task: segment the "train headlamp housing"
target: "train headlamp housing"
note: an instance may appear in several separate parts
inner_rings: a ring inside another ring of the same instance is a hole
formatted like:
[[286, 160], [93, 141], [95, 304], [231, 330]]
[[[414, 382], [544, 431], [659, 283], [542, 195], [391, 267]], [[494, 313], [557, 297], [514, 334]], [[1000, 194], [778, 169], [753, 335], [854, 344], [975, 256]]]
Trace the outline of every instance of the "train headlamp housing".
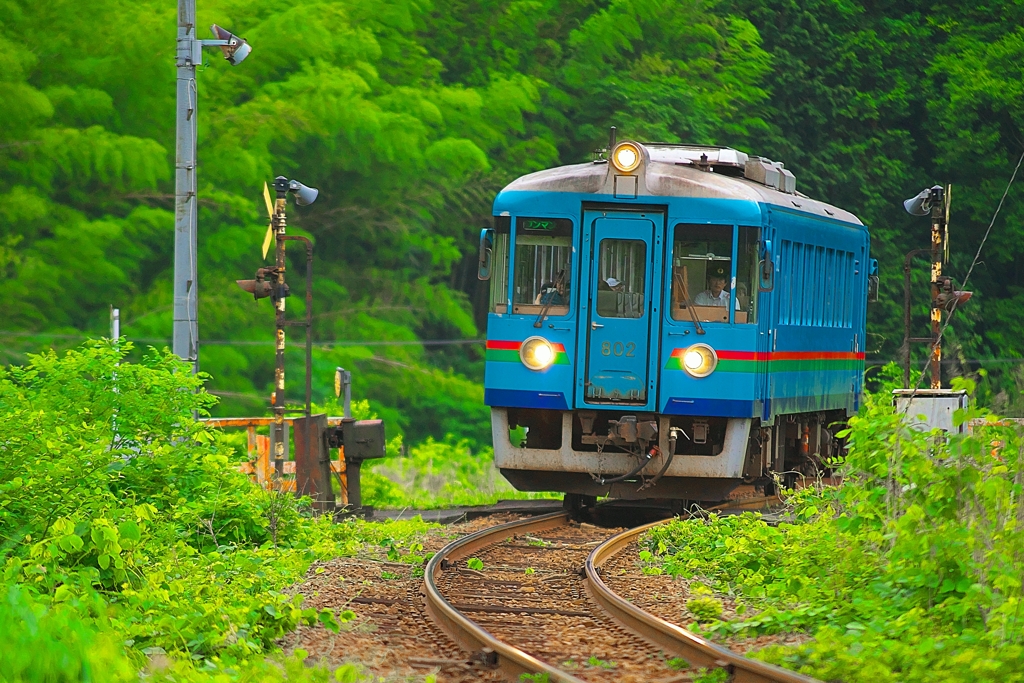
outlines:
[[686, 372], [693, 377], [698, 378], [708, 377], [716, 368], [718, 360], [717, 354], [711, 346], [703, 343], [699, 343], [691, 346], [684, 351], [681, 365]]
[[519, 353], [521, 361], [527, 368], [536, 371], [544, 370], [552, 365], [555, 359], [555, 351], [552, 345], [545, 339], [538, 336], [534, 336], [529, 338], [523, 342], [520, 348]]
[[616, 146], [612, 152], [611, 159], [614, 166], [620, 173], [630, 173], [634, 171], [639, 167], [642, 160], [642, 154], [639, 146], [631, 142], [623, 142]]

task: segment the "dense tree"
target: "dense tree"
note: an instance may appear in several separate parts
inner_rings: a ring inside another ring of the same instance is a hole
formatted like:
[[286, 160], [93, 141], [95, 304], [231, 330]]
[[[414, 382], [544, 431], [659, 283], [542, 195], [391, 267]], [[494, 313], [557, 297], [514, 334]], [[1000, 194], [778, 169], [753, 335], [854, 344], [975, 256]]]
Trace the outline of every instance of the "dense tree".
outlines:
[[[315, 240], [315, 390], [322, 398], [337, 364], [356, 370], [356, 393], [371, 397], [375, 409], [414, 439], [449, 432], [486, 442], [489, 433], [479, 380], [482, 368], [479, 344], [421, 345], [420, 339], [472, 340], [481, 336], [480, 291], [475, 280], [473, 230], [488, 219], [493, 193], [517, 174], [581, 160], [606, 141], [609, 124], [640, 140], [717, 142], [783, 160], [798, 176], [799, 189], [855, 211], [870, 224], [883, 275], [883, 300], [871, 309], [869, 352], [889, 359], [900, 345], [903, 253], [924, 243], [928, 224], [904, 215], [898, 201], [932, 182], [954, 182], [951, 273], [962, 280], [1021, 150], [1020, 8], [996, 3], [969, 9], [942, 4], [772, 0], [668, 1], [612, 0], [468, 0], [432, 5], [421, 0], [303, 0], [288, 2], [209, 0], [200, 3], [200, 26], [216, 20], [251, 40], [254, 55], [233, 69], [212, 53], [198, 77], [200, 141], [200, 306], [202, 361], [229, 414], [264, 410], [272, 371], [270, 308], [254, 303], [232, 283], [260, 265], [259, 245], [265, 226], [260, 194], [263, 182], [281, 173], [321, 188], [321, 199], [310, 208], [290, 209], [289, 224]], [[70, 0], [6, 0], [0, 34], [0, 69], [7, 114], [0, 136], [0, 271], [7, 285], [3, 361], [17, 361], [41, 345], [75, 343], [76, 335], [105, 333], [108, 305], [119, 306], [127, 335], [162, 346], [169, 337], [173, 180], [173, 2], [97, 0], [86, 10]], [[978, 295], [950, 326], [948, 350], [958, 359], [1022, 357], [1021, 203], [1013, 189], [971, 280]], [[1024, 374], [1004, 363], [986, 390], [1006, 401]], [[290, 380], [299, 378], [301, 355], [288, 356]], [[916, 269], [915, 291], [924, 294], [927, 272]], [[290, 316], [304, 313], [299, 295], [289, 302]], [[915, 305], [915, 321], [925, 321], [924, 296]]]
[[[1021, 131], [1020, 7], [1011, 3], [986, 3], [974, 6], [909, 2], [851, 3], [822, 0], [796, 3], [791, 0], [729, 0], [728, 9], [746, 16], [757, 28], [774, 63], [764, 85], [772, 94], [765, 114], [772, 127], [754, 139], [755, 144], [796, 171], [799, 189], [857, 212], [872, 227], [873, 252], [882, 266], [882, 297], [869, 310], [869, 355], [881, 360], [893, 359], [902, 341], [903, 255], [909, 250], [928, 246], [928, 221], [906, 216], [899, 201], [934, 183], [953, 183], [949, 275], [963, 281], [1024, 147]], [[1024, 367], [1014, 360], [1024, 355], [1021, 327], [1018, 265], [1023, 255], [1018, 236], [1024, 205], [1016, 188], [1012, 188], [968, 287], [977, 296], [955, 316], [946, 333], [946, 355], [954, 362], [945, 369], [955, 373], [986, 368], [992, 373], [982, 384], [982, 395], [1002, 409], [1022, 410], [1018, 397], [1024, 385]], [[915, 335], [926, 335], [928, 272], [923, 260], [913, 269]], [[1004, 359], [995, 363], [966, 363], [974, 359]], [[923, 361], [927, 349], [918, 346], [914, 355]]]

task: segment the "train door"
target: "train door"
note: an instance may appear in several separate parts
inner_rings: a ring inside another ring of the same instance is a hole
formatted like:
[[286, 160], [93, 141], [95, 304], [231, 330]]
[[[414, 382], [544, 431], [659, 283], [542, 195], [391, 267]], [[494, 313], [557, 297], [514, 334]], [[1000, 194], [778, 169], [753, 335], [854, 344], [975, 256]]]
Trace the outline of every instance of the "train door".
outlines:
[[771, 402], [773, 390], [769, 359], [775, 347], [776, 321], [776, 310], [775, 301], [777, 297], [773, 295], [776, 285], [776, 268], [780, 262], [778, 254], [781, 248], [780, 240], [776, 239], [776, 232], [769, 222], [763, 227], [757, 278], [760, 314], [758, 324], [758, 338], [756, 352], [758, 362], [756, 363], [757, 373], [756, 385], [762, 405], [762, 419], [768, 421], [773, 412]]
[[590, 253], [589, 303], [585, 321], [586, 342], [582, 398], [577, 404], [605, 404], [633, 406], [652, 410], [656, 397], [650, 380], [652, 304], [656, 226], [651, 218], [644, 216], [610, 216], [596, 212], [586, 212], [584, 224], [584, 253]]

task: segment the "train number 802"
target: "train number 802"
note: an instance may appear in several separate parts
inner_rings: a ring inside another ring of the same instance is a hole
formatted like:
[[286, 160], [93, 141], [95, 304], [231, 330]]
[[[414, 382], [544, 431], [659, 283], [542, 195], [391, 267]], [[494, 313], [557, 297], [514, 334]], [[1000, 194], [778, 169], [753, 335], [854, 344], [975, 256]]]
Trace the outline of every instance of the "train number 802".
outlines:
[[628, 342], [624, 343], [620, 341], [613, 342], [609, 341], [604, 341], [601, 345], [601, 351], [602, 355], [607, 356], [613, 355], [618, 356], [634, 357], [636, 346], [635, 342]]

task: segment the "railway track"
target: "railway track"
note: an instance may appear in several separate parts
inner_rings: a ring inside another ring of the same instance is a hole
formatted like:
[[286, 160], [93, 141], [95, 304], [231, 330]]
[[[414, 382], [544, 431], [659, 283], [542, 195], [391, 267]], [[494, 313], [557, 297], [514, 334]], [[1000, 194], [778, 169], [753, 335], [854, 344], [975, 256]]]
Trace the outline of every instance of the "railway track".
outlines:
[[691, 680], [692, 671], [680, 671], [681, 659], [694, 668], [726, 668], [735, 682], [814, 683], [814, 679], [742, 656], [644, 611], [613, 592], [601, 578], [601, 568], [658, 522], [609, 534], [609, 530], [572, 522], [566, 513], [555, 513], [488, 528], [453, 541], [436, 554], [425, 569], [424, 588], [427, 612], [447, 635], [485, 664], [498, 668], [510, 679], [574, 683], [582, 681], [637, 681], [666, 683]]

